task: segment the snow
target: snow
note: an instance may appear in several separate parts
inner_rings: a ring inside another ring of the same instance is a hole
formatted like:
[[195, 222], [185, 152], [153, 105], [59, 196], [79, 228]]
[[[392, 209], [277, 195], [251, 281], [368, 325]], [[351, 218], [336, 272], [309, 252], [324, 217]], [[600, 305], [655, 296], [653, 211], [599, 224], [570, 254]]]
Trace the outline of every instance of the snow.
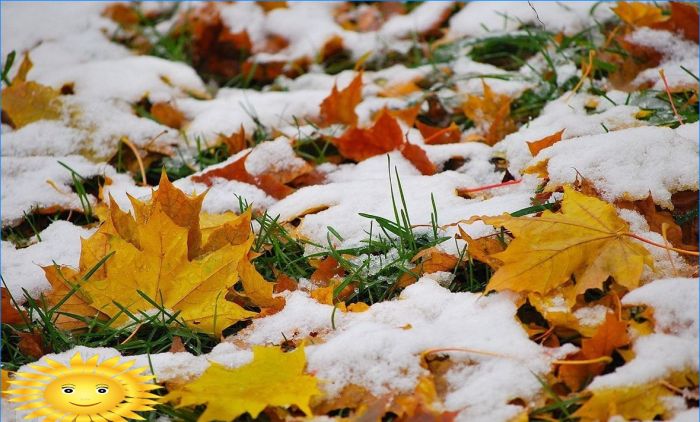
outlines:
[[624, 305], [645, 305], [653, 307], [653, 318], [656, 332], [674, 335], [691, 339], [698, 337], [698, 316], [700, 309], [698, 302], [698, 280], [694, 278], [670, 278], [657, 280], [632, 291], [621, 300]]
[[562, 3], [558, 2], [539, 2], [532, 5], [525, 2], [501, 1], [503, 2], [471, 2], [450, 19], [450, 37], [470, 36], [475, 37], [487, 35], [493, 32], [503, 32], [512, 31], [528, 24], [543, 28], [554, 33], [563, 32], [568, 35], [574, 34], [589, 26], [591, 18], [601, 21], [612, 15], [609, 5], [604, 3], [599, 5], [595, 2], [586, 1]]
[[40, 233], [41, 241], [35, 236], [30, 239], [31, 245], [24, 248], [18, 249], [8, 241], [2, 241], [2, 273], [4, 281], [11, 294], [18, 303], [24, 303], [26, 299], [24, 294], [23, 289], [32, 297], [37, 297], [50, 288], [41, 266], [52, 266], [54, 262], [59, 265], [64, 265], [78, 268], [81, 246], [80, 239], [89, 237], [95, 229], [86, 229], [65, 221], [55, 221]]
[[[698, 180], [699, 176], [697, 163], [698, 147], [697, 123], [693, 123], [690, 127], [681, 131], [660, 127], [631, 128], [598, 135], [585, 136], [561, 141], [542, 151], [533, 160], [531, 164], [547, 161], [546, 168], [550, 179], [549, 186], [555, 186], [573, 183], [579, 175], [590, 181], [605, 199], [612, 202], [618, 199], [637, 200], [645, 199], [650, 193], [656, 204], [672, 210], [671, 197], [673, 193], [688, 190], [698, 190]], [[696, 134], [686, 138], [688, 132], [693, 132], [693, 127]]]

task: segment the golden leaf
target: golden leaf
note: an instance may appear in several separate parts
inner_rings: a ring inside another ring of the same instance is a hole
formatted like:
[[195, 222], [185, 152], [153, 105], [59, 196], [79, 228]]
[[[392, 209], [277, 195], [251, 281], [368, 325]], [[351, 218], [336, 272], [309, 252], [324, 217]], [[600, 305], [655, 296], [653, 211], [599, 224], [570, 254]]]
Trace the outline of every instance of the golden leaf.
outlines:
[[606, 421], [611, 417], [617, 415], [621, 416], [627, 420], [654, 420], [657, 415], [663, 415], [665, 407], [661, 398], [672, 395], [667, 389], [660, 384], [650, 384], [635, 386], [595, 390], [592, 397], [571, 416], [579, 417], [581, 421]]
[[[80, 287], [76, 294], [60, 307], [62, 311], [80, 315], [95, 316], [100, 312], [115, 318], [116, 325], [126, 323], [130, 319], [115, 302], [133, 314], [154, 309], [154, 304], [136, 292], [141, 292], [164, 308], [181, 313], [180, 317], [191, 327], [210, 333], [220, 334], [224, 328], [242, 319], [256, 315], [225, 299], [227, 292], [241, 279], [245, 293], [255, 305], [262, 307], [273, 306], [280, 309], [284, 300], [272, 297], [273, 284], [265, 281], [249, 261], [248, 256], [254, 238], [250, 224], [250, 211], [238, 216], [232, 213], [213, 216], [199, 214], [204, 195], [191, 197], [178, 190], [163, 176], [159, 187], [149, 204], [130, 197], [136, 216], [123, 212], [113, 200], [108, 212], [100, 213], [107, 219], [93, 236], [83, 240], [79, 271], [68, 268], [46, 267], [45, 272], [54, 289], [47, 297], [49, 305], [57, 304], [76, 284]], [[111, 251], [115, 253], [86, 282], [83, 276]], [[63, 321], [67, 328], [76, 328], [75, 322]]]
[[287, 407], [294, 404], [307, 415], [312, 415], [309, 405], [311, 397], [320, 394], [315, 377], [303, 373], [306, 363], [304, 351], [302, 347], [286, 354], [276, 347], [253, 346], [253, 361], [240, 367], [233, 369], [214, 363], [197, 379], [182, 386], [166, 396], [166, 400], [178, 402], [178, 407], [206, 404], [206, 409], [197, 421], [232, 420], [247, 412], [255, 419], [267, 406]]
[[2, 109], [4, 116], [6, 116], [11, 126], [16, 129], [39, 120], [55, 120], [61, 118], [62, 105], [59, 92], [53, 88], [31, 81], [14, 81], [12, 85], [2, 90]]
[[619, 1], [612, 9], [622, 21], [632, 26], [648, 26], [668, 20], [670, 16], [664, 15], [662, 9], [652, 3]]
[[562, 213], [544, 212], [541, 217], [513, 217], [507, 214], [496, 217], [480, 217], [487, 224], [506, 227], [515, 237], [505, 251], [492, 255], [504, 263], [491, 278], [486, 290], [498, 290], [531, 291], [545, 293], [566, 282], [574, 275], [578, 292], [582, 293], [585, 289], [601, 287], [603, 282], [611, 275], [618, 284], [630, 289], [637, 286], [645, 264], [651, 267], [653, 263], [650, 253], [642, 246], [634, 242], [628, 237], [629, 225], [617, 215], [615, 208], [610, 204], [594, 197], [590, 197], [577, 192], [569, 186], [565, 186], [562, 204]]
[[492, 145], [499, 141], [506, 135], [516, 129], [515, 125], [510, 116], [510, 112], [511, 98], [506, 95], [495, 94], [487, 83], [483, 82], [483, 96], [469, 95], [462, 106], [464, 114], [475, 123], [476, 127], [481, 131], [485, 141], [488, 145]]
[[359, 104], [362, 98], [362, 79], [363, 73], [360, 71], [347, 87], [339, 91], [336, 85], [334, 85], [330, 94], [323, 101], [320, 106], [320, 114], [321, 126], [326, 126], [337, 123], [340, 123], [353, 126], [357, 124], [358, 118], [354, 108]]

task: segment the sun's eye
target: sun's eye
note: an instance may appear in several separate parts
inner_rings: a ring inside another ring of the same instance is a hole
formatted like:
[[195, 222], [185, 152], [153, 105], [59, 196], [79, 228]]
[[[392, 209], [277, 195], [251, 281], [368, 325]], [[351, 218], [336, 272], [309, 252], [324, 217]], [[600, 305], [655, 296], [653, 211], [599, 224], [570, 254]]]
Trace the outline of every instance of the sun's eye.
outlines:
[[74, 388], [70, 387], [63, 387], [62, 389], [63, 393], [68, 394], [72, 394], [74, 392]]
[[108, 387], [98, 387], [96, 390], [97, 393], [100, 394], [107, 394], [108, 390]]

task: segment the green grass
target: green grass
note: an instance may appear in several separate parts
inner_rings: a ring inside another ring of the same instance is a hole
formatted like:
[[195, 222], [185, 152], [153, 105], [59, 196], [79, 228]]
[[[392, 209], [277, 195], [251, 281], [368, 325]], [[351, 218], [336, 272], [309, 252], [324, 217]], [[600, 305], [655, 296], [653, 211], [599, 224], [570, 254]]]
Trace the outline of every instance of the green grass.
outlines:
[[11, 86], [11, 82], [8, 77], [16, 57], [16, 53], [13, 49], [6, 57], [5, 62], [2, 69], [1, 78], [3, 83], [7, 86]]

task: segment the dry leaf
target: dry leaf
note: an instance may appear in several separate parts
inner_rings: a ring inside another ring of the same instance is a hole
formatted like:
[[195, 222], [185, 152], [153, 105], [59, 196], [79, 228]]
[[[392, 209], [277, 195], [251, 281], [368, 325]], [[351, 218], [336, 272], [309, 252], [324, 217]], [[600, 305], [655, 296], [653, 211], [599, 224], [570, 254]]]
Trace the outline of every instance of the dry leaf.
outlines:
[[476, 239], [471, 238], [458, 224], [459, 237], [467, 242], [467, 252], [470, 258], [488, 264], [492, 269], [497, 269], [502, 265], [501, 261], [493, 257], [492, 255], [503, 251], [504, 247], [500, 241], [493, 237], [484, 237]]
[[402, 109], [389, 109], [388, 111], [391, 116], [396, 118], [402, 121], [411, 128], [413, 126], [420, 111], [422, 104], [423, 103], [419, 101], [413, 105]]
[[332, 256], [328, 256], [320, 262], [317, 268], [310, 277], [311, 282], [319, 286], [328, 286], [331, 279], [335, 277], [341, 277], [345, 275], [345, 271]]
[[50, 87], [31, 81], [14, 81], [11, 86], [7, 87], [2, 90], [2, 104], [3, 122], [10, 124], [13, 128], [17, 129], [39, 120], [56, 120], [61, 117], [62, 107], [62, 103], [60, 99], [60, 92]]
[[626, 235], [629, 231], [629, 225], [617, 215], [616, 209], [612, 205], [597, 198], [584, 195], [565, 185], [561, 214], [547, 210], [539, 217], [513, 217], [509, 215], [479, 218], [487, 224], [506, 227], [515, 237], [504, 252], [493, 255], [505, 264], [498, 269], [489, 282], [486, 290], [536, 291], [544, 294], [569, 280], [574, 274], [578, 291], [582, 293], [589, 288], [600, 288], [608, 276], [612, 276], [617, 283], [630, 289], [638, 285], [644, 265], [652, 266], [653, 261], [649, 252]]
[[150, 112], [154, 119], [158, 122], [166, 126], [176, 129], [181, 129], [185, 121], [185, 117], [183, 113], [176, 108], [171, 104], [167, 102], [158, 102], [152, 105]]
[[323, 101], [320, 106], [320, 122], [321, 126], [326, 126], [337, 123], [354, 126], [357, 124], [358, 117], [355, 112], [355, 108], [360, 102], [362, 98], [362, 81], [363, 73], [360, 71], [347, 87], [339, 91], [336, 85], [334, 85], [330, 94]]
[[235, 161], [225, 166], [206, 171], [199, 175], [195, 175], [191, 177], [192, 181], [210, 186], [215, 178], [222, 178], [228, 180], [234, 180], [250, 184], [256, 186], [278, 200], [285, 197], [295, 190], [278, 181], [275, 176], [266, 173], [256, 176], [254, 176], [248, 172], [245, 166], [245, 161], [250, 153], [248, 153]]
[[681, 33], [684, 37], [697, 43], [699, 39], [699, 20], [698, 7], [697, 3], [688, 3], [673, 1], [670, 4], [671, 14], [670, 19], [651, 25], [654, 29], [664, 29]]
[[437, 172], [437, 168], [428, 157], [426, 153], [420, 146], [406, 142], [405, 142], [401, 148], [401, 155], [409, 161], [420, 171], [422, 175], [433, 175]]
[[227, 136], [220, 135], [221, 142], [227, 146], [227, 151], [229, 155], [234, 155], [239, 152], [245, 149], [248, 145], [245, 130], [242, 123], [238, 132], [231, 134]]
[[9, 291], [4, 287], [0, 287], [2, 300], [0, 308], [1, 312], [0, 320], [5, 324], [18, 324], [24, 322], [23, 314], [15, 307], [10, 296]]
[[19, 341], [17, 345], [21, 353], [36, 360], [51, 352], [44, 344], [41, 332], [37, 331], [30, 332], [19, 332]]
[[312, 415], [309, 405], [311, 397], [320, 394], [315, 377], [303, 373], [306, 363], [304, 348], [300, 347], [292, 352], [285, 353], [276, 347], [253, 346], [253, 360], [248, 364], [232, 369], [226, 367], [215, 362], [197, 379], [171, 392], [166, 396], [166, 400], [177, 402], [179, 407], [206, 404], [206, 409], [197, 421], [203, 422], [215, 420], [232, 420], [247, 412], [255, 419], [267, 406], [287, 407], [295, 405], [308, 416]]
[[[589, 339], [582, 340], [581, 345], [581, 350], [575, 354], [571, 356], [571, 360], [588, 360], [603, 357], [610, 357], [616, 349], [628, 345], [630, 341], [627, 331], [627, 322], [619, 320], [614, 313], [608, 313], [605, 320], [598, 328], [593, 336]], [[563, 380], [572, 391], [577, 391], [584, 387], [585, 383], [593, 377], [602, 373], [607, 364], [601, 362], [582, 365], [564, 365], [559, 368], [559, 378]]]
[[[155, 307], [136, 292], [140, 291], [169, 310], [180, 311], [180, 317], [191, 327], [202, 331], [219, 334], [223, 329], [239, 320], [256, 315], [225, 299], [226, 293], [240, 277], [246, 295], [258, 306], [279, 306], [278, 300], [272, 298], [272, 284], [264, 281], [248, 261], [248, 254], [254, 238], [250, 225], [250, 211], [240, 216], [231, 213], [214, 217], [203, 215], [201, 228], [199, 212], [203, 195], [190, 197], [175, 188], [163, 174], [159, 188], [150, 204], [131, 198], [136, 217], [113, 209], [119, 205], [112, 201], [110, 217], [93, 236], [83, 241], [79, 272], [65, 267], [59, 269], [65, 276], [60, 278], [56, 267], [45, 267], [47, 277], [56, 289], [49, 297], [48, 304], [55, 304], [71, 285], [79, 284], [80, 290], [61, 309], [93, 317], [98, 311], [115, 318], [115, 324], [126, 323], [129, 319], [114, 302], [119, 303], [131, 312], [148, 311]], [[90, 269], [110, 251], [115, 252], [86, 283], [79, 277]], [[219, 226], [213, 227], [211, 221], [218, 221]]]
[[372, 127], [366, 129], [362, 129], [353, 127], [344, 132], [342, 136], [333, 140], [339, 151], [343, 156], [358, 162], [374, 156], [387, 153], [396, 149], [404, 143], [404, 136], [398, 123], [386, 110], [382, 110], [378, 118]]
[[530, 152], [533, 157], [537, 155], [540, 151], [553, 145], [561, 140], [565, 128], [553, 134], [536, 141], [527, 142], [528, 148]]
[[458, 126], [453, 122], [447, 127], [436, 127], [425, 124], [419, 121], [416, 122], [416, 127], [420, 132], [424, 139], [424, 142], [429, 145], [444, 144], [459, 142], [461, 138], [461, 132]]
[[510, 117], [510, 112], [511, 98], [506, 95], [495, 94], [486, 82], [482, 81], [483, 85], [483, 96], [470, 95], [462, 106], [464, 114], [473, 121], [484, 137], [485, 142], [489, 145], [493, 145], [509, 133], [515, 130], [516, 126]]
[[605, 421], [616, 415], [622, 416], [626, 420], [654, 420], [657, 415], [663, 415], [666, 410], [662, 398], [672, 395], [665, 387], [657, 383], [626, 387], [595, 390], [592, 397], [571, 416], [579, 417], [581, 421]]
[[653, 3], [639, 2], [634, 2], [618, 1], [616, 7], [611, 8], [622, 21], [632, 26], [650, 26], [654, 24], [668, 20], [669, 16], [663, 14], [663, 10], [654, 4]]

